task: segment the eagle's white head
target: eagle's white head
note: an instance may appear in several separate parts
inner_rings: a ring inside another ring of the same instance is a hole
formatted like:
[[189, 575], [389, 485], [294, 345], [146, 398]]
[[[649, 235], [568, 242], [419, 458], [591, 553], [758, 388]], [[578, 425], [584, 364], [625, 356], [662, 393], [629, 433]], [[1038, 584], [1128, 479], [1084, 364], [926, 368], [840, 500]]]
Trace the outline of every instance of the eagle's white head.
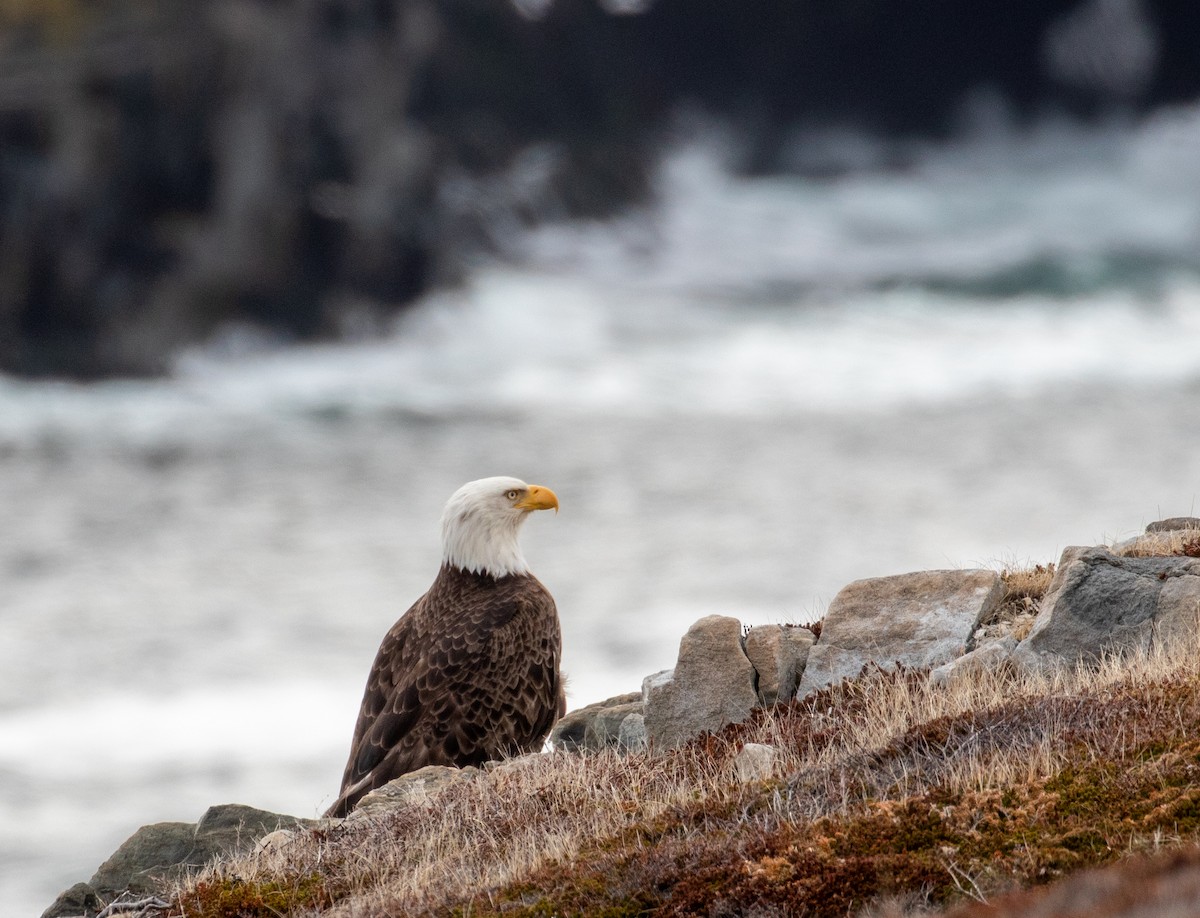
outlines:
[[528, 573], [528, 567], [518, 543], [519, 529], [531, 511], [553, 508], [558, 511], [558, 499], [552, 490], [538, 485], [530, 485], [513, 477], [491, 477], [470, 482], [459, 488], [447, 502], [442, 518], [443, 562], [449, 565], [471, 573], [488, 573], [495, 577]]

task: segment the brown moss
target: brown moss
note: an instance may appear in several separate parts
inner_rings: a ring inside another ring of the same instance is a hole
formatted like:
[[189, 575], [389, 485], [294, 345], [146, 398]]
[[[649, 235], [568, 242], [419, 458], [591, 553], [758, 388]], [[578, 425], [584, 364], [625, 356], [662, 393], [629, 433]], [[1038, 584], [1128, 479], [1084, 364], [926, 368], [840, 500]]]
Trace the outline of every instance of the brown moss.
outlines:
[[177, 900], [178, 914], [188, 918], [265, 918], [307, 909], [319, 909], [331, 906], [335, 898], [328, 887], [326, 878], [314, 872], [303, 876], [265, 881], [242, 880], [236, 877], [199, 881], [188, 895]]

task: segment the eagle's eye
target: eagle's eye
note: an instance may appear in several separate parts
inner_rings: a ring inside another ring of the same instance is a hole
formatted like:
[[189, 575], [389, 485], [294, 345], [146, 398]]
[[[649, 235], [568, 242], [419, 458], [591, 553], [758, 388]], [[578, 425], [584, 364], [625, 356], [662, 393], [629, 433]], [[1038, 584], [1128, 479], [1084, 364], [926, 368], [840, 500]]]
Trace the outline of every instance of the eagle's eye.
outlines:
[[506, 497], [511, 501], [515, 501], [519, 495], [518, 491], [514, 489], [507, 492]]

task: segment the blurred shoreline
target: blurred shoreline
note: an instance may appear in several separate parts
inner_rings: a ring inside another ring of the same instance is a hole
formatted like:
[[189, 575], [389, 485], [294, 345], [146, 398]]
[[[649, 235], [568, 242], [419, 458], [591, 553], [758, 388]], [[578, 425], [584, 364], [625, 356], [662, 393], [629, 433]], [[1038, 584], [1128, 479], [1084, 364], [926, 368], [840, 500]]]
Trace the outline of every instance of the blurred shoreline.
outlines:
[[347, 340], [374, 335], [419, 298], [470, 279], [480, 258], [501, 254], [530, 227], [613, 217], [655, 202], [655, 172], [701, 118], [738, 139], [727, 166], [741, 176], [792, 175], [817, 183], [866, 174], [895, 175], [922, 168], [930, 145], [1033, 130], [1050, 120], [1088, 129], [1121, 122], [1133, 128], [1200, 95], [1192, 38], [1200, 29], [1200, 10], [1185, 0], [1055, 0], [916, 6], [871, 0], [851, 6], [764, 2], [749, 13], [724, 0], [498, 2], [470, 4], [424, 0], [332, 0], [295, 7], [251, 0], [67, 3], [0, 5], [0, 373], [81, 380], [169, 373], [176, 355], [235, 324], [279, 342]]

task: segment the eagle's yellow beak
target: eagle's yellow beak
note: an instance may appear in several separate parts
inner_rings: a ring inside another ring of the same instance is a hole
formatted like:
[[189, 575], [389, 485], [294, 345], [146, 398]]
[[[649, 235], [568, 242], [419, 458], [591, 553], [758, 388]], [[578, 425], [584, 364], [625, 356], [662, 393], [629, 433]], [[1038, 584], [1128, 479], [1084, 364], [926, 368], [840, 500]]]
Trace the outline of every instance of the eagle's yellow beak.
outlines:
[[557, 513], [559, 505], [556, 494], [548, 488], [536, 485], [530, 485], [524, 498], [514, 506], [518, 509], [528, 511], [554, 509]]

